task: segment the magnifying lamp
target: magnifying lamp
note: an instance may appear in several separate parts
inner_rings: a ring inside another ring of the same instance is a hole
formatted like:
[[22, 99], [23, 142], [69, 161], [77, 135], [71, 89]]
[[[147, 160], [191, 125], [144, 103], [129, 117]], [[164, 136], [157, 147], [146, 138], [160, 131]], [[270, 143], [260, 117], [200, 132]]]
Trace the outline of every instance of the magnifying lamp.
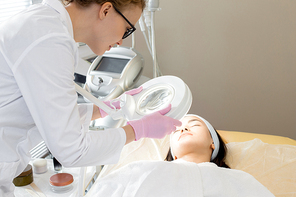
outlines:
[[175, 76], [163, 76], [155, 78], [148, 81], [142, 85], [143, 89], [140, 93], [132, 96], [127, 94], [124, 94], [119, 98], [120, 102], [121, 109], [117, 110], [111, 108], [75, 83], [76, 91], [82, 95], [87, 99], [92, 102], [103, 110], [108, 114], [115, 120], [123, 118], [127, 120], [127, 121], [140, 119], [144, 116], [160, 110], [166, 107], [171, 103], [171, 110], [165, 115], [172, 118], [180, 120], [184, 115], [186, 115], [190, 108], [192, 103], [192, 95], [190, 90], [183, 80]]

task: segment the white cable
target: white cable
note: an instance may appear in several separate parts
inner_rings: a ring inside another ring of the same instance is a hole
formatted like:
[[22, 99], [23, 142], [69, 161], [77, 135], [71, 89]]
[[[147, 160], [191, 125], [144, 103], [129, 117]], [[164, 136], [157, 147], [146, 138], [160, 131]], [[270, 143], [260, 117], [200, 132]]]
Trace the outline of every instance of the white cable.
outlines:
[[146, 44], [151, 56], [152, 56], [151, 46], [150, 45], [149, 41], [145, 32], [143, 32], [144, 37], [146, 42]]
[[[154, 17], [155, 11], [160, 10], [159, 5], [159, 0], [146, 0], [146, 4], [147, 6], [143, 13], [144, 20], [147, 28], [149, 40], [147, 38], [145, 33], [143, 32], [145, 40], [151, 55], [153, 60], [153, 76], [154, 78], [162, 75], [162, 74], [158, 65], [156, 53], [155, 38], [155, 24]], [[150, 50], [149, 48], [150, 46]]]
[[134, 50], [135, 46], [135, 35], [136, 34], [132, 33], [132, 47]]
[[144, 19], [147, 29], [148, 33], [149, 43], [150, 49], [151, 47], [151, 12], [146, 9], [145, 9], [143, 13], [144, 18], [145, 20]]
[[145, 26], [143, 18], [144, 17], [143, 14], [143, 12], [139, 20], [139, 25], [142, 32], [145, 32], [146, 28], [145, 30]]
[[155, 35], [154, 20], [154, 16], [155, 12], [151, 12], [151, 47], [152, 51], [153, 67], [153, 78], [157, 77], [157, 65], [156, 54], [155, 39]]
[[147, 28], [151, 26], [151, 19], [150, 15], [151, 17], [151, 12], [146, 9], [143, 11], [143, 14], [145, 19], [145, 23]]
[[151, 39], [151, 26], [149, 26], [148, 28], [147, 26], [148, 35], [148, 39], [151, 50], [152, 52]]
[[139, 20], [139, 25], [145, 39], [146, 44], [150, 53], [150, 55], [152, 55], [151, 48], [150, 44], [147, 37], [146, 32], [145, 26], [143, 18], [144, 17], [143, 14], [142, 14]]
[[[160, 69], [157, 61], [156, 60], [156, 64], [157, 76], [162, 76], [162, 73]], [[157, 60], [157, 57], [156, 58]]]

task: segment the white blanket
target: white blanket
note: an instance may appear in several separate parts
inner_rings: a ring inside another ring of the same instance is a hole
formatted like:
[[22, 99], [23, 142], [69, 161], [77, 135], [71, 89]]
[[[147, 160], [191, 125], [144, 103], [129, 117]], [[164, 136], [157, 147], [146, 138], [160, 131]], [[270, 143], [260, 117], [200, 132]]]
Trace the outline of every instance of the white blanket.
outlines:
[[135, 197], [133, 196], [142, 197], [148, 196], [155, 197], [175, 196], [190, 197], [216, 196], [219, 197], [242, 197], [246, 196], [259, 197], [265, 197], [274, 196], [260, 183], [252, 176], [242, 171], [217, 167], [214, 163], [204, 163], [198, 164], [181, 160], [177, 160], [173, 162], [157, 161], [144, 161], [134, 162], [117, 170], [102, 178], [97, 180], [86, 196], [92, 197], [96, 196], [105, 197]]

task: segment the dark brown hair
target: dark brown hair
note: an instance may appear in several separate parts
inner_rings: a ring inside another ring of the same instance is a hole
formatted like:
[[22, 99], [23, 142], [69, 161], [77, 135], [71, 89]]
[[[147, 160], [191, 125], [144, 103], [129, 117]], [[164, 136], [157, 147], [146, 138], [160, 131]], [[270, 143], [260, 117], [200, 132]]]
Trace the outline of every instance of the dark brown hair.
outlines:
[[98, 5], [102, 5], [107, 2], [113, 3], [112, 4], [113, 6], [120, 10], [124, 10], [127, 6], [132, 5], [130, 4], [138, 6], [144, 10], [145, 6], [145, 0], [62, 0], [65, 6], [66, 5], [70, 3], [74, 2], [83, 7], [87, 7], [92, 4], [95, 3], [100, 4]]
[[[230, 168], [225, 162], [227, 152], [227, 148], [224, 142], [219, 134], [216, 130], [216, 129], [214, 130], [216, 131], [220, 144], [219, 151], [215, 159], [214, 158], [211, 162], [215, 163], [217, 166], [221, 167]], [[171, 150], [170, 148], [167, 155], [167, 158], [166, 156], [165, 161], [172, 161], [175, 159], [172, 157]]]

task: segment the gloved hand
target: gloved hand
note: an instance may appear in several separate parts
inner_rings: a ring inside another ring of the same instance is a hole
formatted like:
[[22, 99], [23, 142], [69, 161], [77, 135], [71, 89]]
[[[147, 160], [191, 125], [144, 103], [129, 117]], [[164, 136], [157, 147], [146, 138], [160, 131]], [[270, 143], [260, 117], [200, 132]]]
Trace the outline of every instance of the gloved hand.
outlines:
[[[113, 108], [113, 105], [116, 109], [120, 109], [120, 101], [118, 100], [116, 101], [113, 100], [109, 101], [102, 101], [111, 108]], [[124, 93], [124, 94], [133, 95], [140, 93], [143, 89], [143, 88], [141, 85], [140, 87], [130, 90]], [[101, 116], [101, 118], [103, 118], [107, 116], [108, 114], [103, 110], [99, 108]], [[111, 104], [112, 102], [112, 106]]]
[[169, 106], [164, 109], [145, 116], [141, 119], [139, 120], [129, 121], [127, 124], [131, 125], [133, 128], [135, 133], [136, 141], [144, 137], [152, 138], [156, 138], [160, 139], [171, 133], [171, 132], [176, 130], [176, 126], [181, 126], [182, 124], [180, 121], [164, 115], [165, 114], [171, 110], [171, 103]]

